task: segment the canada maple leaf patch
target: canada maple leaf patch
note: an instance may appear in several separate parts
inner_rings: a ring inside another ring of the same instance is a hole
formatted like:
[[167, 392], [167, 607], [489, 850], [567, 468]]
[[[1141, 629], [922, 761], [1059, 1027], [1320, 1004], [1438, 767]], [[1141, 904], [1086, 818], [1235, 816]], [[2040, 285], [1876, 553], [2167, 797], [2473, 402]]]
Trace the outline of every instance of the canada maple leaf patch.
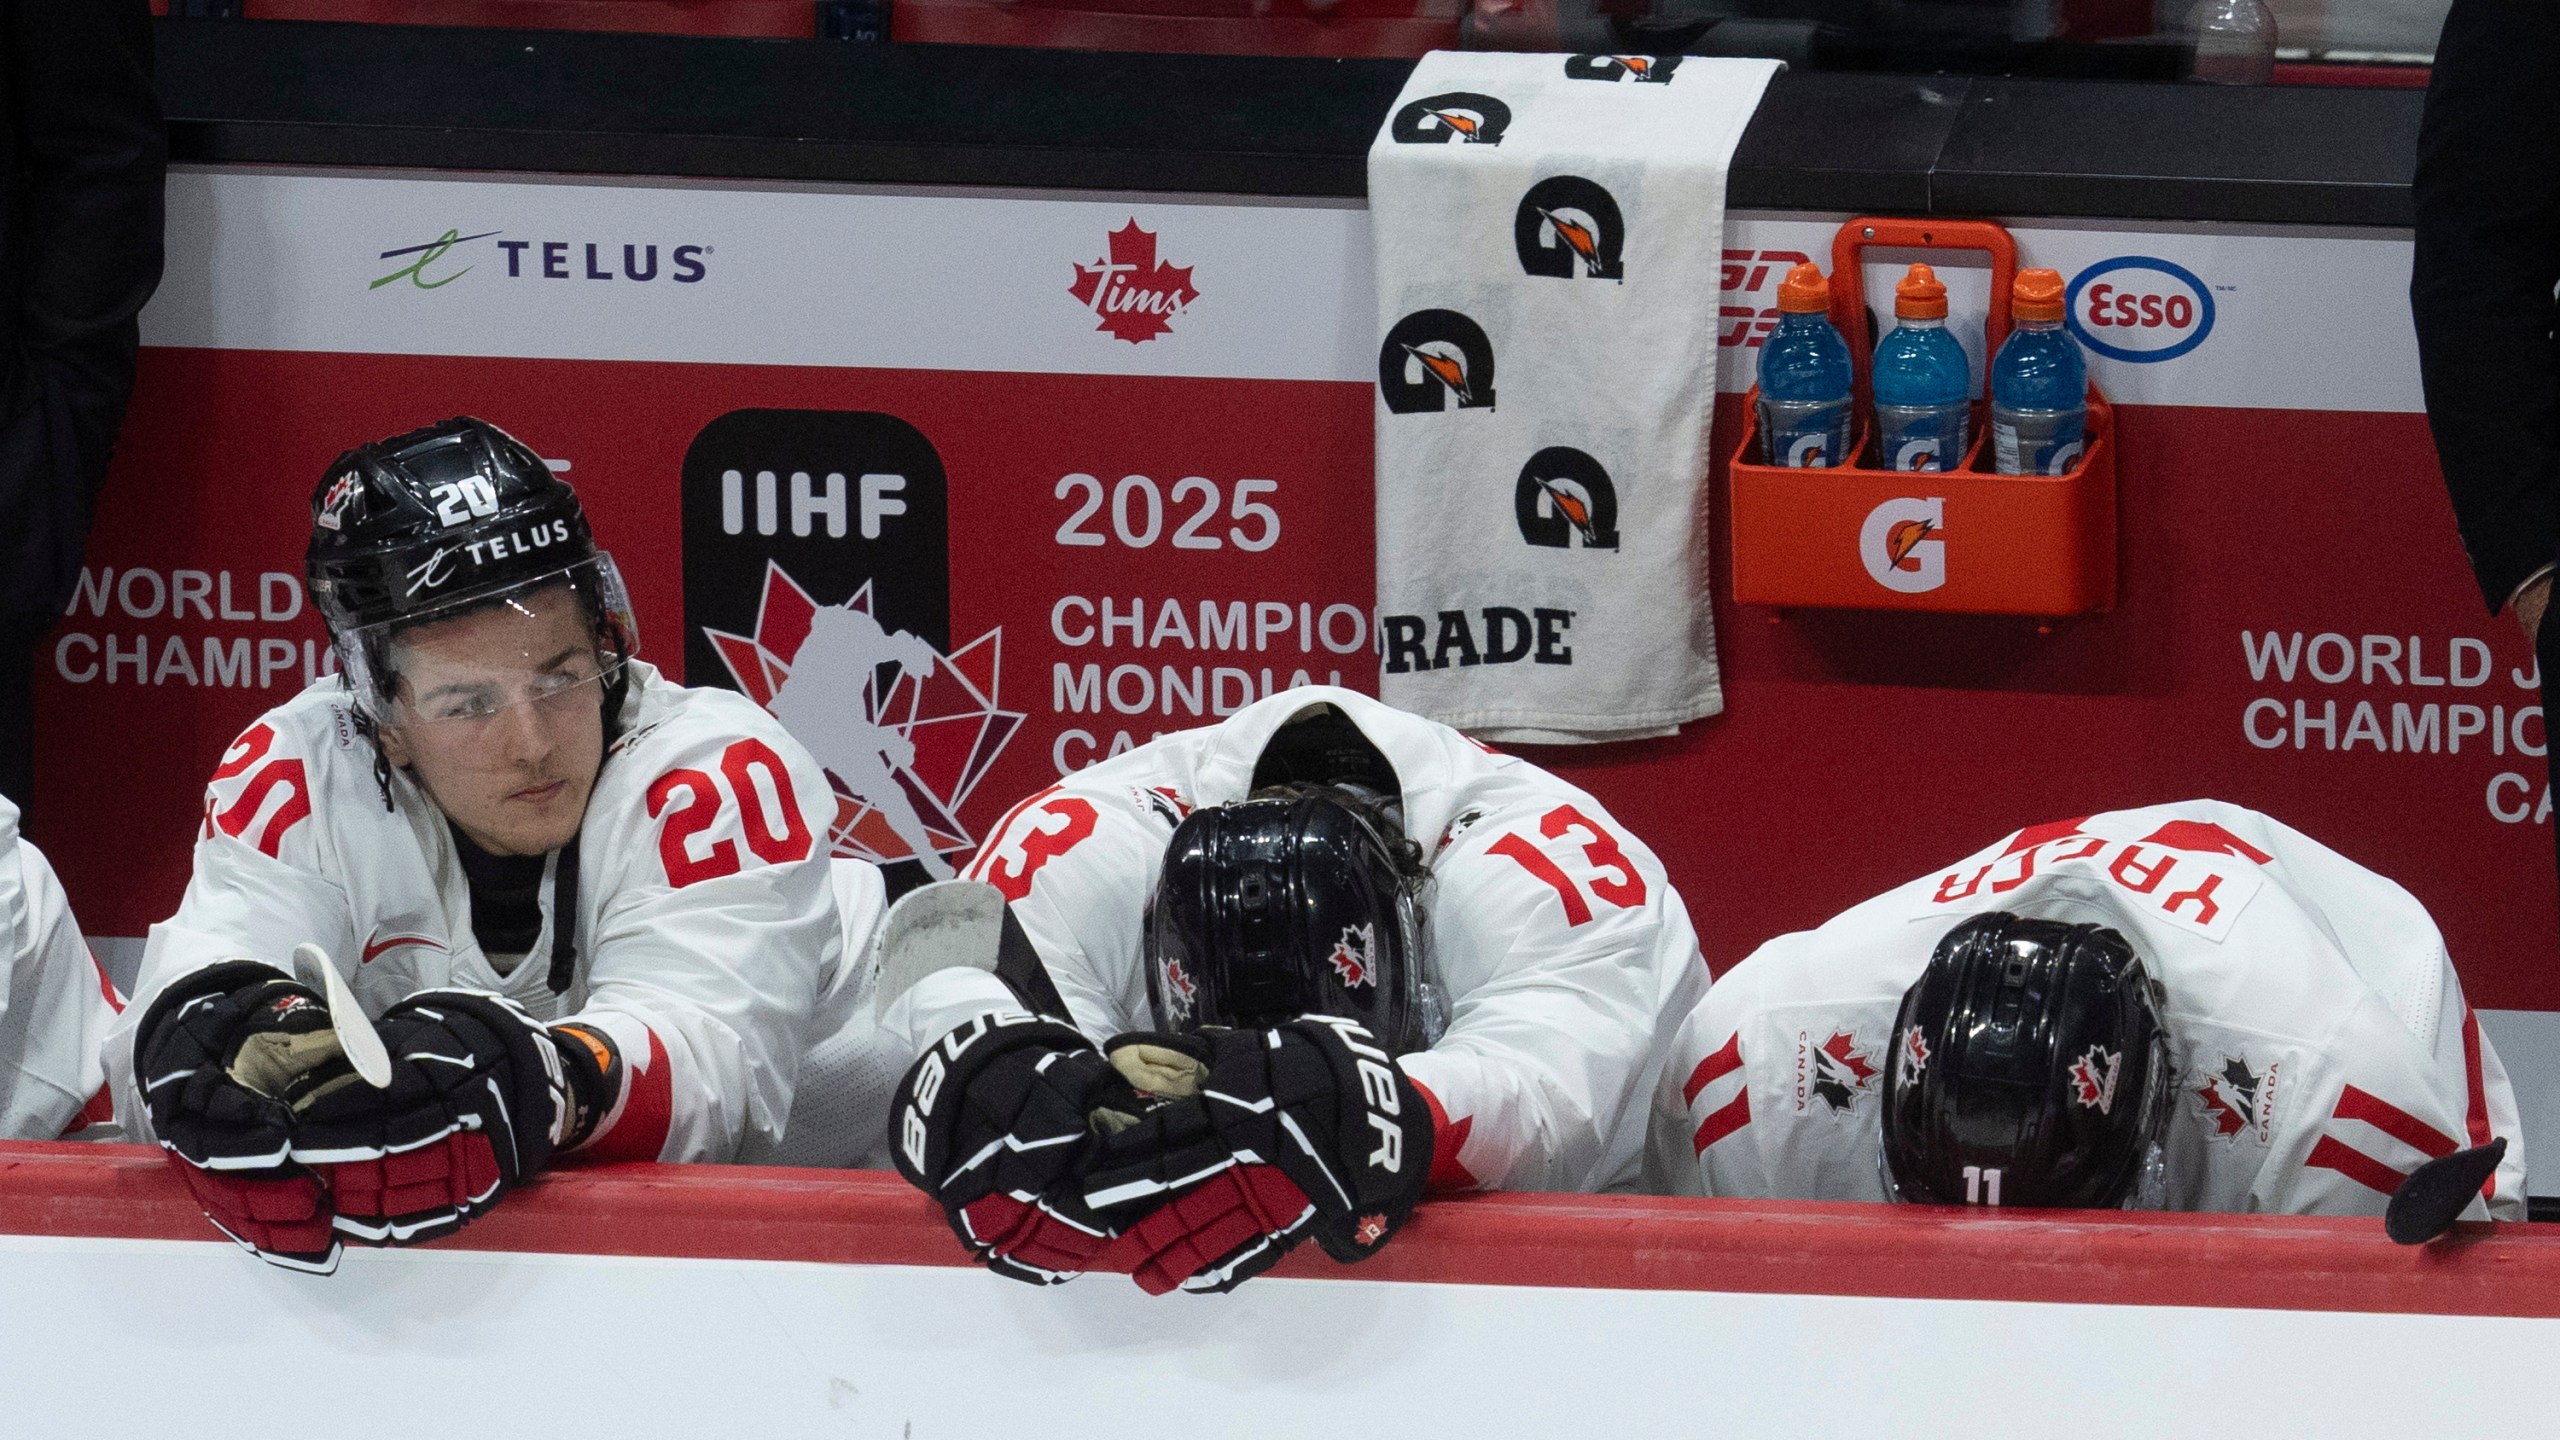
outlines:
[[1135, 345], [1169, 332], [1171, 317], [1180, 313], [1201, 294], [1192, 282], [1192, 266], [1175, 267], [1158, 259], [1158, 235], [1140, 228], [1133, 218], [1121, 228], [1109, 233], [1105, 257], [1090, 265], [1078, 264], [1070, 295], [1087, 306], [1099, 321], [1096, 328]]

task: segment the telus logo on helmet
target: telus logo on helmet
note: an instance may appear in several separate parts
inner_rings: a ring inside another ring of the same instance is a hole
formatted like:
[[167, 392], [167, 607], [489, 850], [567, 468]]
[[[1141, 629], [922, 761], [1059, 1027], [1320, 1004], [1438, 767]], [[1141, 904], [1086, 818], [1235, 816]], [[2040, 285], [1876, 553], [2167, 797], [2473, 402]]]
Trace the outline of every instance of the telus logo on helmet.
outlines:
[[1391, 138], [1397, 143], [1449, 143], [1497, 146], [1513, 118], [1509, 107], [1498, 98], [1473, 92], [1449, 92], [1418, 99], [1399, 109], [1390, 124]]
[[2194, 273], [2169, 261], [2146, 256], [2126, 256], [2103, 261], [2081, 271], [2071, 283], [2064, 301], [2069, 330], [2091, 351], [2116, 361], [2154, 364], [2189, 353], [2204, 341], [2214, 324], [2215, 306], [2210, 290]]

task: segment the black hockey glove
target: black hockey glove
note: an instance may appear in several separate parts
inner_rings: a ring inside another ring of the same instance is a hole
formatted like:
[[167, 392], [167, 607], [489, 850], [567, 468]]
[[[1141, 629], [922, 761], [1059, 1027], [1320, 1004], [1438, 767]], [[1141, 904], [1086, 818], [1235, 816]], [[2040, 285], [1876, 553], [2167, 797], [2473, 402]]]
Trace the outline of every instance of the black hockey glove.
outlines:
[[1140, 1104], [1131, 1088], [1083, 1035], [1065, 1025], [1019, 1013], [980, 1016], [927, 1050], [903, 1078], [892, 1113], [890, 1143], [899, 1173], [942, 1206], [956, 1235], [991, 1271], [1029, 1283], [1052, 1284], [1072, 1278], [1116, 1236], [1082, 1201], [1082, 1168], [1093, 1148], [1097, 1127], [1131, 1124]]
[[381, 1090], [362, 1083], [332, 1086], [297, 1108], [290, 1153], [328, 1184], [340, 1233], [372, 1245], [413, 1245], [449, 1234], [496, 1204], [508, 1190], [530, 1178], [573, 1134], [581, 1108], [566, 1065], [596, 1065], [586, 1045], [562, 1040], [508, 999], [480, 992], [434, 989], [412, 995], [386, 1010], [376, 1023], [391, 1061], [391, 1083]]
[[1393, 1058], [1358, 1023], [1334, 1017], [1308, 1016], [1271, 1030], [1123, 1037], [1112, 1042], [1114, 1061], [1133, 1074], [1145, 1063], [1169, 1079], [1148, 1089], [1178, 1095], [1185, 1086], [1170, 1055], [1188, 1054], [1198, 1060], [1197, 1095], [1156, 1105], [1134, 1124], [1107, 1137], [1087, 1176], [1086, 1201], [1098, 1214], [1128, 1228], [1116, 1251], [1146, 1291], [1227, 1291], [1275, 1264], [1286, 1251], [1311, 1233], [1333, 1258], [1350, 1263], [1372, 1254], [1407, 1220], [1423, 1193], [1431, 1162], [1433, 1131], [1427, 1107]]
[[328, 1086], [358, 1082], [340, 1054], [322, 998], [270, 966], [244, 960], [219, 964], [182, 978], [163, 990], [136, 1029], [135, 1070], [158, 1141], [210, 1220], [234, 1241], [278, 1265], [324, 1273], [334, 1269], [338, 1254], [328, 1195], [312, 1172], [290, 1161], [294, 1105]]

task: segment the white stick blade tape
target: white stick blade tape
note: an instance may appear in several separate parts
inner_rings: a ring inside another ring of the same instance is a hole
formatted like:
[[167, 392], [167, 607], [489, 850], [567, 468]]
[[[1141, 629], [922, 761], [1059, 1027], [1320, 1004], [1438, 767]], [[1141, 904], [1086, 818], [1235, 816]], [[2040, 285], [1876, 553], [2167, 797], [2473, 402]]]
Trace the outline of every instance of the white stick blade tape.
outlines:
[[886, 913], [879, 932], [880, 970], [876, 1004], [883, 1010], [926, 974], [960, 966], [993, 973], [1005, 910], [1004, 895], [991, 885], [978, 881], [953, 880], [929, 883], [903, 895]]
[[392, 1075], [387, 1049], [351, 990], [326, 953], [315, 944], [306, 943], [296, 947], [293, 954], [297, 976], [306, 985], [321, 992], [330, 1013], [336, 1038], [358, 1076], [376, 1089], [387, 1088]]

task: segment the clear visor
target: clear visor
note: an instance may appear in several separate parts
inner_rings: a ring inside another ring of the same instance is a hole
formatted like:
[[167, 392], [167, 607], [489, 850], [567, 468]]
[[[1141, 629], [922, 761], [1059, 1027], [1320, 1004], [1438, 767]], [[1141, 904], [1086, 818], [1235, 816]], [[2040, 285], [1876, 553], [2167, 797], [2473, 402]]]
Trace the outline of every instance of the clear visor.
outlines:
[[609, 555], [600, 554], [572, 566], [528, 579], [497, 593], [466, 597], [433, 611], [345, 631], [336, 640], [336, 652], [349, 684], [377, 719], [389, 725], [460, 730], [483, 726], [522, 706], [551, 710], [600, 707], [605, 686], [619, 673], [638, 637], [622, 581]]
[[1422, 908], [1408, 895], [1399, 900], [1399, 920], [1403, 929], [1411, 978], [1409, 984], [1414, 1025], [1421, 1039], [1417, 1049], [1430, 1049], [1447, 1031], [1451, 1017], [1446, 988], [1440, 982], [1439, 971]]

